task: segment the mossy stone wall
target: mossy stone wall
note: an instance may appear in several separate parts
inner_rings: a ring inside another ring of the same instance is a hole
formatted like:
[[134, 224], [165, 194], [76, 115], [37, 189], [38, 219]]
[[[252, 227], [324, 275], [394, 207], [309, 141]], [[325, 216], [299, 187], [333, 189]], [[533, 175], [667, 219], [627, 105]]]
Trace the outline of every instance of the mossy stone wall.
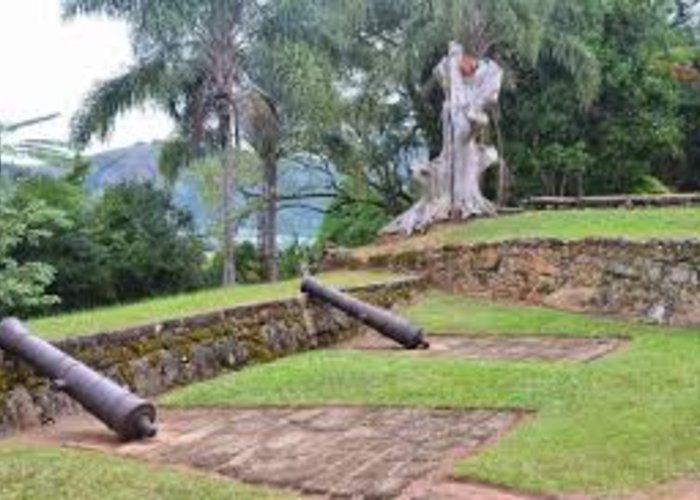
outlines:
[[[316, 301], [301, 298], [248, 305], [124, 330], [68, 339], [56, 343], [57, 347], [145, 397], [156, 396], [172, 388], [213, 377], [225, 371], [239, 369], [249, 364], [267, 362], [294, 353], [324, 347], [354, 335], [360, 330], [360, 325], [339, 311]], [[32, 369], [24, 363], [0, 351], [0, 434], [52, 421], [64, 414], [79, 411], [79, 406], [67, 396], [50, 390], [47, 380], [35, 375]], [[351, 294], [370, 303], [388, 308], [411, 299], [423, 287], [420, 279], [408, 278], [346, 290]]]

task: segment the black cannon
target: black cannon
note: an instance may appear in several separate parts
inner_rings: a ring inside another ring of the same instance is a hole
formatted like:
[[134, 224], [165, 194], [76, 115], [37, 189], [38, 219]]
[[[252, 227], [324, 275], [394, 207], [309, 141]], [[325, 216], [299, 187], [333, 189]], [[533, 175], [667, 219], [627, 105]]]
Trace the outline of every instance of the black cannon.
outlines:
[[20, 321], [14, 318], [3, 321], [0, 325], [0, 348], [14, 355], [29, 364], [41, 375], [50, 379], [54, 389], [64, 391], [83, 406], [87, 411], [103, 422], [114, 431], [124, 440], [138, 440], [155, 436], [157, 430], [154, 424], [156, 416], [155, 406], [135, 395], [44, 341], [31, 335]]
[[310, 277], [305, 277], [301, 285], [301, 291], [312, 297], [327, 303], [335, 307], [387, 337], [409, 349], [427, 349], [431, 346], [424, 338], [422, 330], [388, 311], [365, 303], [335, 289], [327, 287]]

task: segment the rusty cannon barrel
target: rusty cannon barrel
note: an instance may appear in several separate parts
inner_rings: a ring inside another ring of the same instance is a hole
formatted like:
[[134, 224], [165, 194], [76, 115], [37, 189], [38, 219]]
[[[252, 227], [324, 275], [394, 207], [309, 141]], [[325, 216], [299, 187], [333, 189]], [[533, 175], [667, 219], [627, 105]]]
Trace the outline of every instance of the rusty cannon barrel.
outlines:
[[126, 441], [138, 440], [155, 436], [157, 430], [155, 426], [156, 411], [153, 405], [128, 391], [85, 365], [69, 356], [49, 343], [32, 335], [18, 319], [10, 318], [0, 323], [0, 348], [28, 363], [41, 375], [50, 379], [54, 389], [63, 391], [82, 405], [86, 410], [104, 423]]
[[431, 346], [424, 338], [422, 330], [399, 317], [384, 309], [370, 305], [337, 290], [323, 285], [313, 278], [307, 277], [302, 280], [301, 291], [312, 297], [334, 306], [348, 315], [396, 342], [408, 349], [427, 349]]

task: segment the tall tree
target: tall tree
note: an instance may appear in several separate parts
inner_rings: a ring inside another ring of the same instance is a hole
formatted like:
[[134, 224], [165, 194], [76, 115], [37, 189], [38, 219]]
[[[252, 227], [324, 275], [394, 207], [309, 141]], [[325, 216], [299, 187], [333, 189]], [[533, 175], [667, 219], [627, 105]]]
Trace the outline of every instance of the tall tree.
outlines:
[[246, 71], [247, 52], [262, 12], [255, 0], [209, 0], [194, 2], [186, 0], [63, 0], [64, 12], [69, 16], [84, 14], [105, 14], [125, 19], [131, 27], [136, 64], [125, 74], [103, 83], [89, 97], [83, 110], [75, 117], [74, 126], [75, 138], [85, 143], [94, 134], [105, 136], [111, 129], [117, 116], [123, 111], [147, 101], [157, 102], [176, 119], [181, 133], [196, 152], [205, 152], [213, 146], [220, 156], [222, 168], [221, 209], [224, 222], [222, 232], [222, 249], [224, 256], [223, 283], [235, 283], [235, 259], [234, 248], [235, 226], [233, 215], [235, 172], [235, 144], [243, 117], [243, 98], [254, 90]]

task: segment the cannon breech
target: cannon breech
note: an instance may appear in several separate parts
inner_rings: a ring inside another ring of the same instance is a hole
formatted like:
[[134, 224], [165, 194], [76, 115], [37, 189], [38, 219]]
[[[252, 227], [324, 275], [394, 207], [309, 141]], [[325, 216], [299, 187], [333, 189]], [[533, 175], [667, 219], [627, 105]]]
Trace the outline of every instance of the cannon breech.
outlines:
[[103, 422], [124, 440], [138, 440], [155, 436], [157, 430], [155, 426], [156, 411], [153, 405], [63, 352], [51, 344], [32, 335], [19, 320], [11, 318], [0, 323], [0, 348], [22, 360], [35, 369], [40, 375], [49, 379], [53, 389], [63, 391], [82, 405], [84, 409]]

